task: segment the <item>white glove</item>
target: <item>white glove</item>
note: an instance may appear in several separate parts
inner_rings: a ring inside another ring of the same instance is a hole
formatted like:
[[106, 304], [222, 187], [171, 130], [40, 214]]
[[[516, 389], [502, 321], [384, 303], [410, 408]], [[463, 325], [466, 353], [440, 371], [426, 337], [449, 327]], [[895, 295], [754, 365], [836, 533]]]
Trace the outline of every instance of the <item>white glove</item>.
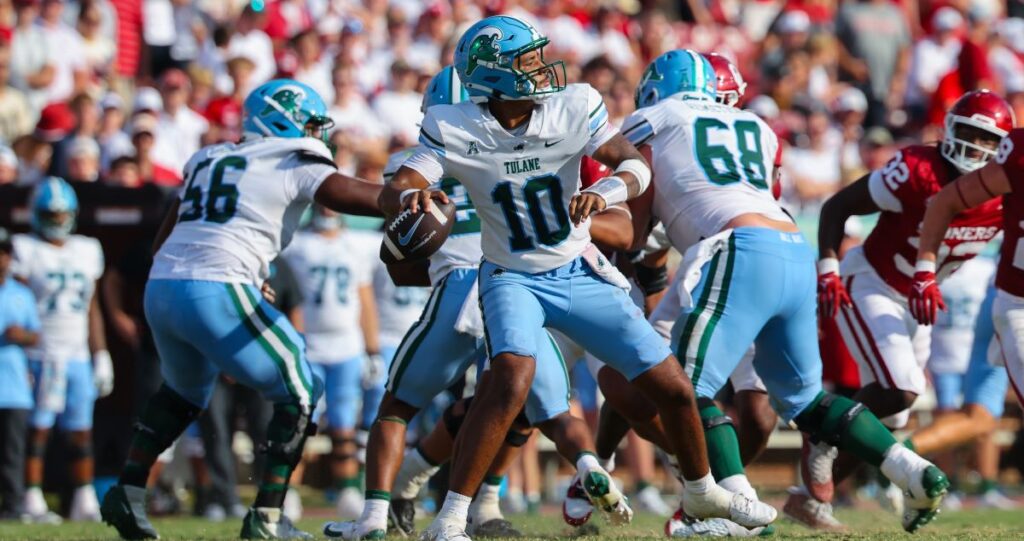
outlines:
[[107, 350], [102, 350], [93, 354], [93, 380], [100, 398], [108, 396], [113, 392], [114, 386], [114, 374], [111, 356]]
[[370, 354], [368, 353], [365, 358], [362, 376], [362, 386], [364, 390], [368, 390], [374, 388], [385, 374], [386, 366], [384, 359], [380, 354]]

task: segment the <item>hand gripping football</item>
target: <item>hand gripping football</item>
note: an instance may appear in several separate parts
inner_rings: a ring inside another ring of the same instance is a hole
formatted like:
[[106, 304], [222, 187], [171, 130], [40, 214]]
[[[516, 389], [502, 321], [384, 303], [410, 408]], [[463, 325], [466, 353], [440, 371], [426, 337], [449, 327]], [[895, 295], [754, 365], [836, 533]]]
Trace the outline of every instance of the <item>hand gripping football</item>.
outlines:
[[433, 199], [430, 211], [413, 213], [405, 210], [385, 223], [384, 235], [380, 251], [380, 259], [387, 264], [394, 264], [422, 260], [434, 254], [446, 240], [452, 229], [455, 219], [455, 204], [442, 202]]

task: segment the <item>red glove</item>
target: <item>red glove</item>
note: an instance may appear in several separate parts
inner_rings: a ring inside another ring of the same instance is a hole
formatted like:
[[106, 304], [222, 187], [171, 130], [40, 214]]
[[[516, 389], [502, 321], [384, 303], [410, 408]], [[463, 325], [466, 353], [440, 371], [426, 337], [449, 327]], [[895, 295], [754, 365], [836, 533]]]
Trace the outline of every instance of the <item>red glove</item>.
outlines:
[[819, 311], [822, 316], [833, 318], [837, 315], [840, 307], [850, 305], [851, 301], [838, 273], [838, 262], [832, 258], [826, 258], [818, 262], [818, 297]]
[[913, 283], [908, 298], [909, 308], [913, 316], [920, 324], [931, 325], [935, 324], [938, 308], [944, 311], [947, 309], [937, 282], [935, 273], [931, 271], [918, 271], [914, 273]]

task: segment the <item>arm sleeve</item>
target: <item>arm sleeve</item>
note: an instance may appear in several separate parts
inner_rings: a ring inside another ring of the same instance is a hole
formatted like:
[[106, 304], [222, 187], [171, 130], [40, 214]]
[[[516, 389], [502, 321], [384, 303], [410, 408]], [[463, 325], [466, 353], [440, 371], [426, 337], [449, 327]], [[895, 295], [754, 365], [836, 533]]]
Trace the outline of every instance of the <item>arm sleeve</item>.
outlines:
[[608, 122], [608, 112], [602, 97], [593, 87], [588, 87], [588, 95], [587, 106], [588, 116], [587, 120], [588, 126], [589, 139], [585, 150], [587, 155], [590, 156], [599, 148], [619, 132], [618, 130]]
[[884, 167], [871, 172], [868, 181], [869, 192], [873, 200], [882, 210], [894, 212], [903, 212], [902, 195], [909, 189], [907, 185], [910, 179], [910, 170], [903, 152], [899, 151]]
[[639, 147], [649, 142], [655, 134], [654, 126], [642, 111], [636, 111], [629, 116], [623, 124], [622, 133], [634, 146]]
[[427, 181], [432, 186], [443, 178], [444, 174], [444, 168], [443, 163], [435, 151], [425, 146], [421, 145], [414, 154], [405, 161], [403, 165], [419, 172]]

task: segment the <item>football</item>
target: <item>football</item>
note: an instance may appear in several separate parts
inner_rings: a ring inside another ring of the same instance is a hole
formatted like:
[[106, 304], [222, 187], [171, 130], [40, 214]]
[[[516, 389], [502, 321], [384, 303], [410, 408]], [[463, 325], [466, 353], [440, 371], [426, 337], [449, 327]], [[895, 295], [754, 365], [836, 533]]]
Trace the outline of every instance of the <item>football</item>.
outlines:
[[392, 264], [422, 260], [436, 252], [446, 240], [452, 229], [455, 219], [455, 206], [452, 202], [442, 203], [433, 199], [430, 211], [413, 213], [407, 209], [385, 223], [384, 234], [380, 250], [380, 259], [387, 264]]

